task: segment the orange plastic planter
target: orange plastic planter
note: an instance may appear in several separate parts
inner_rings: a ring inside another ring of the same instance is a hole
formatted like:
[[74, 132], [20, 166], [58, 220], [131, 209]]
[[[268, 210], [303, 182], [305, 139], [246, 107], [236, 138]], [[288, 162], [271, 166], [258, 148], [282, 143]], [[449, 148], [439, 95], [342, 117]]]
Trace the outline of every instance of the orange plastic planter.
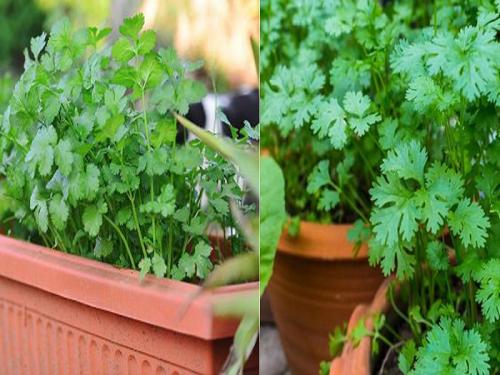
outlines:
[[[149, 374], [154, 375], [217, 374], [227, 357], [238, 322], [215, 318], [212, 311], [214, 299], [222, 295], [239, 294], [258, 289], [258, 282], [220, 288], [216, 292], [205, 293], [193, 300], [183, 317], [179, 315], [193, 295], [199, 292], [200, 287], [192, 284], [148, 276], [140, 283], [137, 271], [118, 269], [109, 265], [56, 251], [6, 237], [0, 235], [0, 375], [43, 374], [85, 374], [94, 375]], [[258, 360], [255, 355], [249, 364], [249, 370], [257, 372]]]
[[327, 225], [301, 221], [300, 234], [295, 239], [283, 233], [279, 243], [272, 276], [269, 286], [272, 310], [280, 335], [289, 365], [294, 375], [308, 375], [318, 373], [320, 361], [330, 359], [328, 344], [329, 334], [336, 326], [346, 322], [357, 304], [370, 302], [384, 278], [379, 270], [369, 266], [367, 259], [368, 250], [366, 245], [361, 247], [357, 257], [353, 256], [353, 245], [346, 238], [351, 225]]
[[[360, 343], [355, 349], [350, 341], [345, 344], [341, 355], [332, 361], [330, 369], [330, 375], [349, 375], [353, 374], [362, 375], [371, 375], [371, 337], [367, 337], [362, 338]], [[370, 305], [361, 304], [356, 307], [349, 320], [348, 327], [348, 331], [352, 332], [361, 318], [365, 319], [365, 325], [368, 330], [373, 330], [373, 321], [372, 319], [375, 314], [386, 312], [389, 308], [389, 304], [386, 297], [387, 291], [392, 278], [387, 278], [380, 286]]]

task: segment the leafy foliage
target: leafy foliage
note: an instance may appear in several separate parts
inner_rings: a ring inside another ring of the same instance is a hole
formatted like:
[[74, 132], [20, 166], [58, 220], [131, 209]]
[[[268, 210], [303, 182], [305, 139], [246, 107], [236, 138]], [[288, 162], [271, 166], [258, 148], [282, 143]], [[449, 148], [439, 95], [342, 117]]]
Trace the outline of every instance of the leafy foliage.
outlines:
[[[180, 60], [173, 49], [156, 51], [156, 33], [143, 30], [144, 16], [139, 14], [124, 21], [117, 41], [110, 46], [99, 47], [111, 29], [86, 28], [74, 31], [66, 19], [55, 24], [48, 37], [44, 34], [31, 40], [30, 53], [26, 53], [25, 70], [15, 87], [0, 128], [0, 174], [5, 175], [6, 194], [17, 202], [11, 213], [26, 228], [23, 235], [64, 251], [102, 260], [124, 267], [139, 268], [142, 277], [150, 271], [156, 275], [195, 281], [203, 279], [219, 260], [218, 252], [213, 253], [206, 230], [209, 224], [218, 225], [238, 245], [243, 241], [229, 209], [230, 200], [244, 212], [254, 209], [242, 203], [243, 192], [237, 182], [237, 172], [235, 166], [197, 140], [180, 147], [174, 143], [177, 131], [175, 113], [186, 113], [189, 104], [205, 95], [205, 89], [202, 84], [187, 77], [186, 73], [190, 66]], [[207, 197], [208, 205], [202, 205], [202, 195]]]
[[[297, 220], [309, 220], [330, 223], [356, 223], [348, 236], [357, 245], [369, 241], [369, 263], [380, 267], [386, 276], [394, 273], [401, 285], [401, 297], [408, 308], [398, 312], [409, 326], [412, 336], [400, 349], [392, 341], [401, 339], [396, 335], [384, 336], [383, 343], [399, 352], [399, 368], [406, 373], [497, 373], [500, 368], [498, 353], [499, 311], [498, 268], [500, 232], [500, 192], [499, 87], [499, 3], [494, 1], [454, 1], [420, 2], [409, 0], [397, 1], [336, 1], [269, 0], [261, 2], [262, 36], [261, 66], [262, 94], [262, 141], [284, 170], [287, 212]], [[375, 333], [367, 332], [360, 324], [351, 340]]]
[[438, 325], [433, 327], [426, 335], [426, 340], [423, 346], [417, 351], [414, 371], [410, 371], [411, 374], [452, 373], [475, 374], [488, 374], [489, 370], [487, 348], [479, 333], [474, 329], [466, 330], [463, 323], [460, 319], [452, 320], [448, 318], [443, 318]]

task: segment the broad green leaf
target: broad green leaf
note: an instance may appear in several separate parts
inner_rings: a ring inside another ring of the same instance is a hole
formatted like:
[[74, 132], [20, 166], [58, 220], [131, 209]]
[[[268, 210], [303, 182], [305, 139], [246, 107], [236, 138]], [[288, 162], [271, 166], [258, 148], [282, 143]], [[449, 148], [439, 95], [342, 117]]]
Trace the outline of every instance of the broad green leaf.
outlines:
[[260, 208], [260, 294], [263, 294], [270, 278], [271, 277], [276, 249], [286, 217], [285, 206], [285, 186], [283, 174], [280, 168], [272, 158], [266, 157], [261, 157], [261, 175], [267, 177], [260, 180], [261, 187]]
[[120, 33], [124, 36], [134, 39], [136, 39], [139, 33], [143, 27], [145, 22], [143, 13], [140, 13], [130, 18], [126, 18], [123, 23], [119, 28]]

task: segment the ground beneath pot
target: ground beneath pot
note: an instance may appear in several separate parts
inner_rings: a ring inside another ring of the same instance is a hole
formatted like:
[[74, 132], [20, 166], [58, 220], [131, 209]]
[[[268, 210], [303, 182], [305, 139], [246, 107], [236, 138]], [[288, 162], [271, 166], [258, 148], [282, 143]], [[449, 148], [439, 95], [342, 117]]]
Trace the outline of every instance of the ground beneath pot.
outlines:
[[260, 326], [259, 349], [259, 374], [264, 375], [292, 375], [288, 368], [286, 359], [280, 340], [278, 331], [275, 325], [269, 324], [264, 324]]

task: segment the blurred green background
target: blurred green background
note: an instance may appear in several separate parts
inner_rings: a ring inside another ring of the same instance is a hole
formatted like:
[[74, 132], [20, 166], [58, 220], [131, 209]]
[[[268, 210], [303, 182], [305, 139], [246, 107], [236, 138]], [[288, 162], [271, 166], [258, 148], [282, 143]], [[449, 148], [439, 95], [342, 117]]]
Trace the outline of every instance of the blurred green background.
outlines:
[[253, 58], [250, 39], [259, 40], [259, 0], [0, 0], [0, 112], [3, 110], [17, 76], [22, 72], [24, 60], [23, 52], [32, 37], [49, 31], [52, 24], [63, 17], [68, 17], [76, 28], [86, 26], [110, 26], [115, 30], [111, 37], [116, 37], [116, 29], [123, 19], [139, 12], [145, 13], [146, 27], [156, 30], [158, 34], [158, 43], [163, 46], [175, 46], [181, 57], [191, 60], [203, 60], [206, 68], [198, 73], [197, 78], [205, 80], [208, 90], [212, 89], [212, 80], [215, 80], [218, 92], [230, 90], [243, 86], [254, 87], [258, 86], [258, 77]]

